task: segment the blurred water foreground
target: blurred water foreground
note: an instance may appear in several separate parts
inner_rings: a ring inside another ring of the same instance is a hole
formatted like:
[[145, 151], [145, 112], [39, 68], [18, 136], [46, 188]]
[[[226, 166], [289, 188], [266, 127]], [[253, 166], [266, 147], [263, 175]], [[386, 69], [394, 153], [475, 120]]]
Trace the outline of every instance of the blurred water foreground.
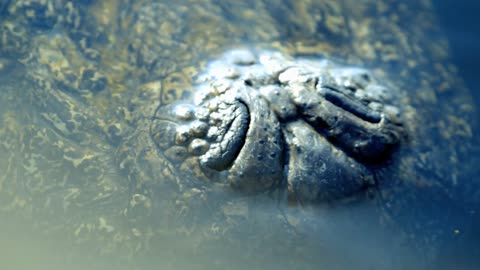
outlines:
[[[430, 1], [245, 1], [130, 1], [0, 0], [0, 269], [390, 269], [476, 269], [479, 263], [479, 184], [478, 113], [462, 77], [465, 66], [454, 67], [445, 32]], [[377, 171], [378, 185], [356, 196], [338, 201], [316, 204], [289, 205], [281, 193], [244, 194], [215, 188], [212, 183], [201, 181], [185, 167], [175, 167], [157, 151], [149, 136], [149, 124], [157, 106], [188, 97], [195, 78], [209, 62], [230, 48], [250, 47], [274, 50], [296, 57], [327, 58], [343, 64], [371, 69], [374, 75], [395, 85], [410, 104], [410, 140], [394, 155], [391, 166]]]

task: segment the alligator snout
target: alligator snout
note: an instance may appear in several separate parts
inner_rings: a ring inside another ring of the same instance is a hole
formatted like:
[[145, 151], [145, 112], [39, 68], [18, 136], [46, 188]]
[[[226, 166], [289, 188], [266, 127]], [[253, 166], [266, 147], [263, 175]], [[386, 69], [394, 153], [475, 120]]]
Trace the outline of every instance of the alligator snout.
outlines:
[[172, 162], [181, 163], [188, 157], [197, 157], [200, 165], [209, 179], [228, 183], [236, 189], [251, 192], [259, 192], [286, 186], [291, 200], [309, 201], [330, 200], [350, 195], [372, 183], [373, 168], [371, 164], [386, 158], [401, 141], [405, 134], [402, 122], [399, 93], [376, 81], [368, 70], [355, 67], [343, 67], [327, 60], [295, 59], [277, 52], [263, 51], [236, 50], [225, 53], [220, 59], [211, 62], [204, 73], [198, 77], [192, 100], [184, 101], [159, 107], [153, 119], [151, 130], [152, 139]]

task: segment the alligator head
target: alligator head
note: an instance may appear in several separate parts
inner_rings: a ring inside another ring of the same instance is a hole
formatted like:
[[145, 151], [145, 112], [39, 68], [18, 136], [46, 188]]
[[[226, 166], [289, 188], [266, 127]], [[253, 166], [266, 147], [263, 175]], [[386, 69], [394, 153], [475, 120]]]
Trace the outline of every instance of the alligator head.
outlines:
[[161, 106], [157, 110], [153, 120], [150, 132], [155, 143], [173, 163], [179, 164], [188, 158], [196, 158], [202, 171], [210, 180], [225, 183], [237, 190], [245, 192], [261, 192], [285, 187], [291, 200], [310, 201], [332, 200], [350, 195], [372, 184], [375, 164], [379, 164], [391, 154], [393, 148], [401, 142], [404, 135], [399, 106], [392, 105], [398, 94], [377, 82], [367, 69], [340, 66], [326, 60], [292, 59], [278, 52], [265, 51], [255, 52], [244, 50], [235, 50], [226, 53], [223, 57], [210, 63], [195, 85], [192, 100]]

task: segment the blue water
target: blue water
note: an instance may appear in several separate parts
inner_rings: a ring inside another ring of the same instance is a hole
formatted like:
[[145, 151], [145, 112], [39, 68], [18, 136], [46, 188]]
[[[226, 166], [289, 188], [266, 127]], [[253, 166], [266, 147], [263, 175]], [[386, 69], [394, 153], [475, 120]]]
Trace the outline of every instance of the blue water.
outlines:
[[[448, 39], [454, 64], [458, 67], [462, 77], [465, 81], [475, 101], [477, 109], [477, 120], [476, 139], [478, 143], [478, 130], [480, 115], [478, 110], [480, 103], [480, 77], [478, 73], [480, 60], [480, 19], [479, 15], [480, 7], [480, 1], [468, 0], [459, 1], [447, 0], [434, 1], [440, 23]], [[473, 212], [466, 218], [471, 220], [465, 220], [468, 225], [470, 230], [453, 241], [449, 247], [444, 250], [443, 259], [438, 263], [446, 269], [478, 269], [480, 266], [480, 212]], [[476, 209], [480, 209], [480, 199], [478, 195], [473, 198], [470, 198], [471, 208]], [[479, 187], [480, 176], [477, 170], [470, 180], [474, 187]], [[479, 143], [476, 148], [470, 159], [479, 161], [480, 157]]]
[[480, 1], [470, 0], [457, 1], [451, 0], [434, 1], [438, 13], [440, 22], [450, 43], [453, 60], [460, 70], [462, 75], [473, 95], [477, 104], [480, 104], [480, 93], [479, 89], [480, 83], [480, 77], [478, 73], [478, 69], [480, 61], [480, 53], [479, 49], [480, 41], [480, 20], [479, 16], [480, 8]]

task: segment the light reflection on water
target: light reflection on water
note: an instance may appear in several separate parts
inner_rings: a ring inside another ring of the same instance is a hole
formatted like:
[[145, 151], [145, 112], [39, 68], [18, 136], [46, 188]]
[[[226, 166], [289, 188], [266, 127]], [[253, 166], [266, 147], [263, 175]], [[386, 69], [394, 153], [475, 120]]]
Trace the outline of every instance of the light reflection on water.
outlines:
[[[0, 214], [0, 268], [11, 269], [194, 269], [247, 269], [407, 269], [424, 269], [430, 266], [430, 260], [439, 254], [444, 254], [448, 248], [432, 249], [424, 249], [423, 239], [419, 240], [419, 246], [413, 245], [416, 241], [409, 238], [400, 227], [382, 227], [383, 222], [388, 223], [388, 220], [381, 220], [383, 216], [376, 202], [364, 202], [335, 207], [284, 208], [268, 199], [253, 199], [246, 203], [256, 204], [250, 210], [249, 216], [252, 220], [242, 221], [237, 229], [235, 242], [216, 240], [204, 245], [198, 250], [199, 241], [205, 237], [200, 230], [188, 236], [171, 234], [154, 238], [148, 245], [148, 251], [141, 247], [135, 245], [125, 248], [130, 251], [139, 247], [140, 255], [134, 258], [129, 258], [129, 252], [103, 254], [97, 244], [103, 242], [77, 243], [78, 239], [72, 238], [71, 227], [67, 231], [59, 230], [52, 234], [45, 233], [40, 221], [33, 221], [28, 218], [28, 210], [24, 212]], [[35, 118], [24, 117], [33, 110], [21, 91], [26, 86], [18, 79], [0, 77], [0, 115], [5, 116], [7, 112], [17, 111], [12, 117], [22, 124], [39, 124]], [[473, 229], [468, 221], [469, 215], [454, 211], [464, 208], [439, 203], [438, 208], [432, 209], [431, 218], [436, 218], [443, 214], [449, 218], [439, 218], [442, 222], [451, 218], [450, 223], [440, 224], [440, 230], [448, 231], [447, 243], [465, 250], [464, 243], [471, 244], [463, 237], [463, 230], [467, 236]], [[302, 224], [295, 233], [278, 219], [278, 214]], [[203, 207], [197, 207], [201, 212], [197, 216], [210, 216], [210, 209]], [[411, 208], [427, 206], [431, 204], [420, 202]], [[421, 224], [426, 220], [421, 220], [418, 225], [432, 228], [431, 224]], [[89, 215], [88, 208], [80, 216]], [[21, 68], [9, 72], [24, 72]], [[465, 201], [474, 207], [475, 202]], [[467, 254], [465, 261], [471, 259]], [[455, 193], [453, 198], [459, 198]], [[433, 241], [433, 245], [439, 244]]]

